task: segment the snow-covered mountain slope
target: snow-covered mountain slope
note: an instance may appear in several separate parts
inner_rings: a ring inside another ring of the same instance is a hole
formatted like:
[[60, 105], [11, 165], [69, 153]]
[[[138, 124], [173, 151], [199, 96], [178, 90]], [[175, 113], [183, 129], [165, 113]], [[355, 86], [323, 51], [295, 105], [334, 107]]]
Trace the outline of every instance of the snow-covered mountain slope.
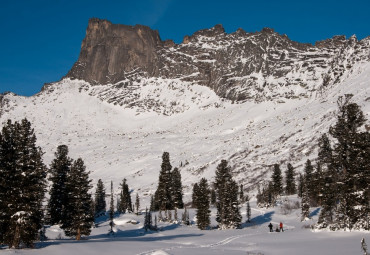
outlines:
[[[236, 179], [248, 189], [269, 178], [274, 163], [281, 163], [281, 169], [285, 170], [287, 162], [291, 162], [301, 172], [303, 162], [308, 158], [315, 159], [317, 138], [335, 122], [336, 101], [338, 97], [347, 93], [354, 93], [354, 101], [358, 103], [368, 118], [370, 111], [370, 62], [356, 64], [352, 69], [352, 73], [339, 83], [329, 86], [325, 90], [312, 92], [307, 98], [295, 98], [268, 101], [236, 103], [220, 98], [209, 88], [179, 79], [143, 78], [132, 84], [133, 88], [113, 92], [104, 86], [91, 85], [83, 81], [65, 79], [57, 83], [46, 86], [43, 91], [33, 97], [22, 97], [9, 93], [1, 96], [0, 122], [4, 123], [8, 119], [19, 120], [26, 117], [31, 121], [36, 131], [38, 142], [45, 153], [45, 162], [49, 164], [58, 145], [68, 144], [71, 158], [83, 157], [94, 183], [100, 178], [108, 185], [112, 179], [117, 190], [118, 184], [123, 178], [127, 178], [129, 186], [145, 198], [156, 189], [162, 153], [168, 150], [173, 167], [182, 165], [181, 172], [187, 201], [191, 191], [191, 185], [203, 177], [211, 179], [221, 159], [229, 160]], [[121, 105], [105, 98], [114, 96], [126, 99]]]

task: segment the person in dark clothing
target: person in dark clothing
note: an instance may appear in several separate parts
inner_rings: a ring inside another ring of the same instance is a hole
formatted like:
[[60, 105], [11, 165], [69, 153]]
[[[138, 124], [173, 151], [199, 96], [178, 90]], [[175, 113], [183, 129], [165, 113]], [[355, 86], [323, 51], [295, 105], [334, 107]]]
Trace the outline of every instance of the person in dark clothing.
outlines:
[[270, 230], [270, 232], [273, 232], [273, 226], [271, 222], [270, 223], [268, 226]]

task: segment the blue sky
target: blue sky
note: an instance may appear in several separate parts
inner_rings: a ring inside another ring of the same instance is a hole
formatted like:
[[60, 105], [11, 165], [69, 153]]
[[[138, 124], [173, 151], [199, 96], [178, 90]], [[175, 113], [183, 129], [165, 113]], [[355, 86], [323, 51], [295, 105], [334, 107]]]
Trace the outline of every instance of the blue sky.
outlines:
[[270, 27], [296, 41], [313, 43], [318, 40], [326, 39], [336, 35], [344, 35], [348, 37], [354, 34], [360, 39], [370, 35], [370, 0], [353, 0], [349, 1], [337, 0], [314, 0], [308, 1], [274, 0], [258, 1], [240, 0], [214, 1], [190, 0], [123, 0], [119, 1], [101, 0], [75, 0], [71, 1], [63, 0], [0, 0], [0, 92], [11, 91], [21, 95], [29, 96], [38, 92], [44, 83], [58, 81], [66, 74], [78, 57], [81, 44], [84, 37], [89, 18], [96, 17], [109, 20], [114, 23], [131, 25], [142, 24], [158, 30], [162, 39], [172, 39], [179, 44], [185, 35], [190, 35], [200, 29], [212, 27], [216, 24], [223, 24], [226, 32], [231, 33], [240, 27], [249, 32], [259, 31], [264, 27]]

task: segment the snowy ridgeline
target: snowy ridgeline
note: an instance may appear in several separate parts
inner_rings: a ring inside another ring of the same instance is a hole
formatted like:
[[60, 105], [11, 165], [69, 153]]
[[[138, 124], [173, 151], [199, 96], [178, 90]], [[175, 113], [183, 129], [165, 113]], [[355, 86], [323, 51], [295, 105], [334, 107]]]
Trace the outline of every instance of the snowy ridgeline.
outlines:
[[[98, 218], [97, 225], [92, 231], [91, 235], [80, 242], [65, 237], [63, 232], [57, 225], [46, 228], [47, 240], [36, 244], [37, 250], [16, 250], [16, 254], [37, 254], [41, 255], [52, 254], [56, 255], [71, 254], [88, 254], [92, 255], [106, 253], [120, 255], [124, 254], [131, 255], [141, 254], [162, 255], [209, 254], [222, 255], [226, 254], [235, 255], [258, 255], [267, 255], [272, 254], [277, 255], [294, 254], [309, 255], [316, 254], [335, 255], [362, 254], [360, 239], [364, 238], [365, 242], [369, 245], [370, 241], [368, 232], [348, 231], [330, 232], [326, 231], [314, 232], [310, 229], [310, 225], [316, 222], [319, 212], [319, 208], [310, 208], [310, 220], [300, 222], [300, 209], [287, 209], [287, 204], [291, 205], [301, 201], [294, 196], [282, 198], [276, 207], [268, 209], [257, 208], [255, 202], [251, 202], [251, 223], [244, 223], [241, 229], [219, 230], [215, 229], [202, 231], [197, 228], [194, 208], [189, 210], [191, 222], [190, 226], [179, 224], [163, 222], [158, 223], [159, 231], [150, 231], [146, 232], [143, 228], [144, 219], [143, 215], [130, 214], [116, 215], [114, 221], [114, 235], [108, 235], [110, 227], [107, 216]], [[281, 221], [284, 225], [284, 232], [276, 232], [270, 233], [268, 226], [271, 221], [275, 230]], [[211, 225], [216, 226], [215, 218], [216, 208], [211, 209]], [[246, 221], [246, 208], [244, 204], [240, 209], [244, 222]], [[1, 254], [14, 254], [15, 250], [1, 250]], [[183, 214], [183, 210], [179, 210], [179, 215]], [[153, 213], [153, 217], [157, 214]]]
[[348, 93], [354, 94], [354, 101], [360, 105], [367, 117], [370, 111], [368, 101], [370, 97], [368, 84], [370, 64], [356, 66], [356, 72], [343, 82], [335, 85], [321, 94], [316, 93], [305, 99], [291, 99], [282, 101], [248, 102], [237, 104], [219, 98], [208, 88], [174, 80], [170, 81], [151, 79], [146, 81], [147, 85], [136, 90], [137, 104], [116, 104], [104, 100], [104, 92], [91, 97], [97, 90], [102, 91], [103, 86], [90, 86], [87, 82], [65, 80], [50, 86], [35, 96], [27, 98], [8, 94], [2, 98], [1, 113], [0, 119], [2, 123], [8, 119], [19, 120], [27, 116], [34, 127], [39, 144], [45, 153], [44, 158], [46, 164], [50, 163], [58, 145], [67, 144], [72, 158], [81, 157], [86, 164], [94, 184], [99, 179], [104, 180], [106, 187], [113, 180], [116, 193], [119, 182], [126, 178], [132, 189], [141, 193], [144, 203], [149, 204], [149, 197], [155, 191], [163, 150], [170, 153], [172, 167], [179, 166], [183, 180], [185, 202], [189, 201], [192, 185], [196, 179], [203, 177], [211, 180], [221, 159], [227, 159], [233, 170], [233, 175], [237, 182], [243, 183], [246, 190], [256, 191], [256, 184], [268, 179], [272, 172], [272, 164], [281, 163], [283, 172], [288, 161], [301, 173], [304, 163], [308, 158], [316, 159], [317, 139], [334, 123], [338, 96]]

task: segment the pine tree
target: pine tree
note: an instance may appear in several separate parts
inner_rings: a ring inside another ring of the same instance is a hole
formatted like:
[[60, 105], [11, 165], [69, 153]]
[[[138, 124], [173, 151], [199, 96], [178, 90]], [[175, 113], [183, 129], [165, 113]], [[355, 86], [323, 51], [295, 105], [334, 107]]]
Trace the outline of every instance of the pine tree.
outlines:
[[105, 213], [106, 209], [105, 190], [104, 184], [103, 183], [101, 179], [99, 179], [97, 185], [95, 195], [94, 206], [95, 204], [95, 216], [98, 217], [103, 214]]
[[309, 209], [310, 207], [309, 198], [309, 194], [308, 189], [306, 183], [306, 181], [303, 182], [302, 192], [301, 209], [301, 221], [304, 221], [309, 218], [310, 213]]
[[140, 200], [138, 192], [136, 195], [136, 199], [135, 203], [136, 207], [136, 214], [138, 215], [139, 214], [140, 204]]
[[155, 202], [158, 208], [155, 209], [165, 210], [169, 210], [173, 209], [172, 193], [172, 184], [171, 171], [172, 167], [170, 163], [170, 159], [169, 154], [168, 152], [164, 152], [162, 156], [162, 160], [161, 169], [160, 173], [159, 178], [158, 186], [154, 196]]
[[46, 174], [46, 167], [43, 165], [41, 148], [36, 146], [36, 137], [30, 123], [26, 118], [19, 122], [12, 123], [9, 119], [3, 127], [0, 137], [0, 206], [1, 210], [0, 217], [0, 243], [6, 244], [12, 248], [20, 248], [21, 244], [27, 247], [32, 247], [42, 226], [43, 209], [42, 204], [46, 186], [45, 180]]
[[172, 180], [172, 199], [174, 206], [174, 208], [177, 208], [182, 209], [184, 206], [183, 200], [182, 187], [181, 174], [178, 168], [176, 166], [172, 172], [171, 176]]
[[216, 220], [219, 224], [219, 228], [236, 228], [240, 226], [241, 222], [241, 215], [239, 210], [238, 191], [239, 188], [235, 181], [232, 178], [231, 174], [231, 170], [226, 160], [222, 160], [220, 164], [217, 167], [216, 172], [215, 183], [215, 187], [217, 198], [217, 213]]
[[298, 179], [298, 197], [301, 197], [302, 198], [303, 191], [303, 187], [304, 179], [303, 175], [300, 173]]
[[55, 157], [50, 166], [50, 171], [51, 175], [49, 179], [52, 183], [50, 193], [50, 197], [48, 207], [50, 218], [50, 225], [59, 224], [63, 224], [66, 218], [66, 214], [65, 209], [67, 205], [67, 192], [66, 185], [68, 172], [70, 171], [72, 160], [68, 155], [68, 147], [65, 145], [61, 145], [57, 147], [57, 152], [55, 153]]
[[66, 208], [66, 217], [62, 226], [67, 236], [75, 236], [76, 240], [80, 240], [82, 235], [90, 235], [92, 225], [94, 220], [91, 211], [91, 202], [92, 200], [91, 195], [89, 192], [91, 180], [89, 180], [89, 172], [86, 172], [86, 168], [82, 159], [78, 157], [78, 159], [74, 161], [67, 176], [66, 186], [67, 194], [67, 200], [68, 202]]
[[150, 205], [150, 209], [148, 210], [152, 211], [155, 211], [155, 206], [154, 197], [155, 196], [151, 195]]
[[190, 224], [189, 215], [186, 207], [184, 207], [184, 211], [182, 215], [182, 223], [186, 225], [189, 225]]
[[110, 229], [109, 234], [114, 234], [113, 228], [114, 226], [114, 196], [113, 186], [113, 182], [111, 180], [111, 193], [110, 204], [109, 217], [109, 221]]
[[247, 222], [250, 223], [251, 219], [251, 208], [248, 200], [247, 203], [246, 212]]
[[307, 159], [304, 170], [304, 179], [308, 194], [309, 198], [309, 203], [313, 205], [314, 205], [315, 189], [314, 175], [313, 174], [314, 169], [309, 159]]
[[272, 176], [273, 194], [274, 197], [276, 197], [282, 194], [283, 189], [282, 180], [282, 176], [279, 164], [274, 164], [274, 168]]
[[286, 180], [286, 184], [285, 191], [286, 195], [292, 195], [296, 193], [295, 175], [294, 169], [292, 165], [289, 163], [288, 162], [286, 173], [285, 171]]
[[193, 208], [197, 208], [198, 207], [198, 203], [199, 189], [199, 184], [197, 183], [195, 183], [193, 187], [192, 196], [192, 206]]
[[339, 111], [336, 124], [330, 128], [329, 133], [338, 141], [334, 144], [332, 165], [339, 173], [338, 192], [339, 204], [337, 214], [337, 222], [340, 228], [365, 228], [369, 229], [368, 219], [370, 211], [369, 198], [369, 186], [370, 148], [370, 133], [358, 131], [364, 124], [366, 120], [363, 113], [358, 105], [351, 102], [352, 95], [345, 95], [345, 97], [339, 97], [338, 102]]
[[196, 210], [197, 224], [198, 228], [202, 230], [206, 229], [210, 224], [210, 215], [211, 211], [209, 210], [210, 206], [210, 199], [209, 194], [210, 196], [210, 191], [208, 183], [206, 179], [202, 178], [199, 183], [198, 188], [199, 186], [199, 192], [197, 200], [197, 212]]
[[129, 190], [129, 189], [126, 178], [125, 180], [124, 178], [121, 185], [120, 183], [120, 186], [121, 190], [119, 200], [120, 202], [118, 207], [117, 210], [120, 213], [125, 213], [128, 211], [132, 211], [132, 205], [131, 196]]

